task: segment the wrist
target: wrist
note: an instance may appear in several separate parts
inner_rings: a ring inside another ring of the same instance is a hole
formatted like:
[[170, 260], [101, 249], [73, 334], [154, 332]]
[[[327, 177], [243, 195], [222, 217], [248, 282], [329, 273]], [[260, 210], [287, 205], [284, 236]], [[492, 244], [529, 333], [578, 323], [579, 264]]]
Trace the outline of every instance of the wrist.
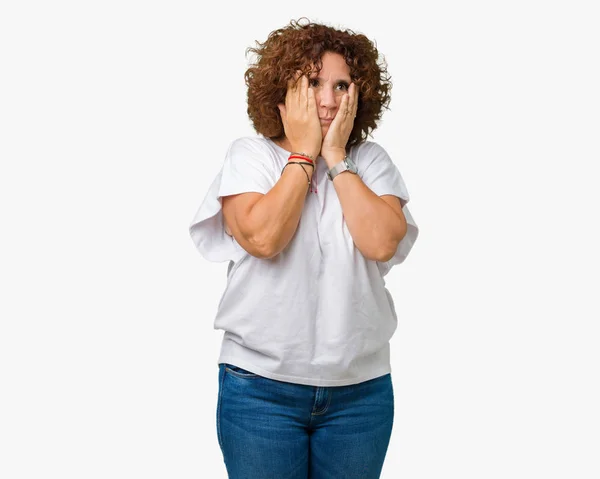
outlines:
[[343, 161], [346, 156], [346, 152], [345, 149], [338, 149], [334, 150], [321, 151], [321, 155], [324, 159], [329, 170], [334, 167], [334, 166]]
[[[281, 172], [282, 177], [286, 169], [290, 171], [289, 167], [295, 167], [291, 171], [296, 171], [295, 176], [300, 177], [297, 175], [303, 174], [305, 177], [307, 187], [309, 191], [312, 191], [312, 175], [314, 168], [310, 163], [304, 162], [299, 162], [289, 161], [283, 168]], [[300, 174], [300, 168], [304, 172]]]
[[288, 162], [293, 161], [307, 162], [314, 166], [315, 164], [315, 158], [310, 155], [307, 154], [302, 152], [292, 152], [288, 158]]
[[304, 154], [315, 161], [319, 155], [320, 151], [313, 148], [308, 148], [298, 147], [296, 148], [293, 144], [292, 146], [292, 152], [299, 154]]

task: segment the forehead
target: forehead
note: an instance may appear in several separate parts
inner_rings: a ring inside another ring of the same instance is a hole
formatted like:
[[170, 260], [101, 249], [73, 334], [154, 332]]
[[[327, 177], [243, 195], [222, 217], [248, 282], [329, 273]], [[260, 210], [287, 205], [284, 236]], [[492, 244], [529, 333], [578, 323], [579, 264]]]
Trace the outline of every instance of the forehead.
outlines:
[[337, 53], [329, 52], [325, 52], [321, 58], [322, 67], [319, 73], [319, 76], [327, 76], [332, 75], [337, 77], [346, 78], [350, 79], [350, 68], [347, 64], [343, 56]]

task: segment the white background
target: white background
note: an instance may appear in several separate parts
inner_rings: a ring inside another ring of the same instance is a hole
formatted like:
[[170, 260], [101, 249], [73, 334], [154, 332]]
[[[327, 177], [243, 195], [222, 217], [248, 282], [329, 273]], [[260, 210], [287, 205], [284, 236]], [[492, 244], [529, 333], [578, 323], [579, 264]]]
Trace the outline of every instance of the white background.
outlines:
[[371, 2], [248, 2], [243, 6], [211, 1], [209, 10], [199, 2], [122, 0], [97, 2], [3, 2], [0, 12], [0, 284], [0, 478], [226, 478], [216, 434], [217, 360], [222, 332], [213, 329], [213, 320], [226, 277], [226, 263], [210, 264], [195, 250], [187, 229], [233, 138], [254, 133], [246, 116], [245, 49], [298, 16], [363, 33], [373, 39], [387, 60], [394, 85], [392, 103], [373, 139], [383, 145], [400, 168], [411, 195], [410, 207], [421, 233], [408, 259], [385, 278], [398, 308], [399, 324], [391, 345], [397, 416], [382, 476], [389, 479], [600, 478], [600, 411], [598, 173], [600, 120], [599, 17], [589, 1], [398, 2], [393, 13], [386, 4]]

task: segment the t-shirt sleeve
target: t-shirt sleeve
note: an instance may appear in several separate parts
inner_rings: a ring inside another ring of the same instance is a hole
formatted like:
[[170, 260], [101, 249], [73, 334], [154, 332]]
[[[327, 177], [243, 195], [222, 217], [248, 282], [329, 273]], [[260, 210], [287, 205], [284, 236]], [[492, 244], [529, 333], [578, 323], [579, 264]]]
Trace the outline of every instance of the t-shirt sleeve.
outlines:
[[234, 239], [225, 233], [222, 211], [222, 197], [249, 192], [255, 192], [265, 194], [274, 186], [277, 180], [275, 161], [264, 143], [257, 139], [251, 138], [240, 138], [232, 143], [227, 153], [221, 169], [213, 181], [204, 199], [196, 213], [189, 227], [189, 232], [196, 247], [205, 259], [215, 262], [221, 262], [229, 260], [238, 261], [246, 252]]
[[412, 248], [418, 236], [419, 229], [407, 206], [410, 199], [408, 191], [400, 172], [385, 150], [379, 145], [373, 142], [368, 142], [361, 146], [357, 160], [358, 172], [365, 184], [378, 196], [389, 195], [397, 196], [400, 200], [407, 223], [407, 233], [398, 245], [396, 252], [392, 258], [386, 262], [377, 262], [382, 276], [386, 275], [393, 266], [401, 263], [405, 260]]

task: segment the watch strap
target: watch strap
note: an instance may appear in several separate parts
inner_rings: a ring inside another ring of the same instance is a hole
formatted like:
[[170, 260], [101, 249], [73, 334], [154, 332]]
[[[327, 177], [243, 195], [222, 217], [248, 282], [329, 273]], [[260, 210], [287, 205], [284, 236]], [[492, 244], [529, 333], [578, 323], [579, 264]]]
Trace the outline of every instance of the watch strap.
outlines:
[[328, 178], [332, 181], [337, 175], [345, 171], [349, 171], [352, 173], [356, 173], [356, 169], [351, 168], [347, 160], [349, 160], [348, 156], [346, 155], [343, 160], [330, 169], [327, 173]]

